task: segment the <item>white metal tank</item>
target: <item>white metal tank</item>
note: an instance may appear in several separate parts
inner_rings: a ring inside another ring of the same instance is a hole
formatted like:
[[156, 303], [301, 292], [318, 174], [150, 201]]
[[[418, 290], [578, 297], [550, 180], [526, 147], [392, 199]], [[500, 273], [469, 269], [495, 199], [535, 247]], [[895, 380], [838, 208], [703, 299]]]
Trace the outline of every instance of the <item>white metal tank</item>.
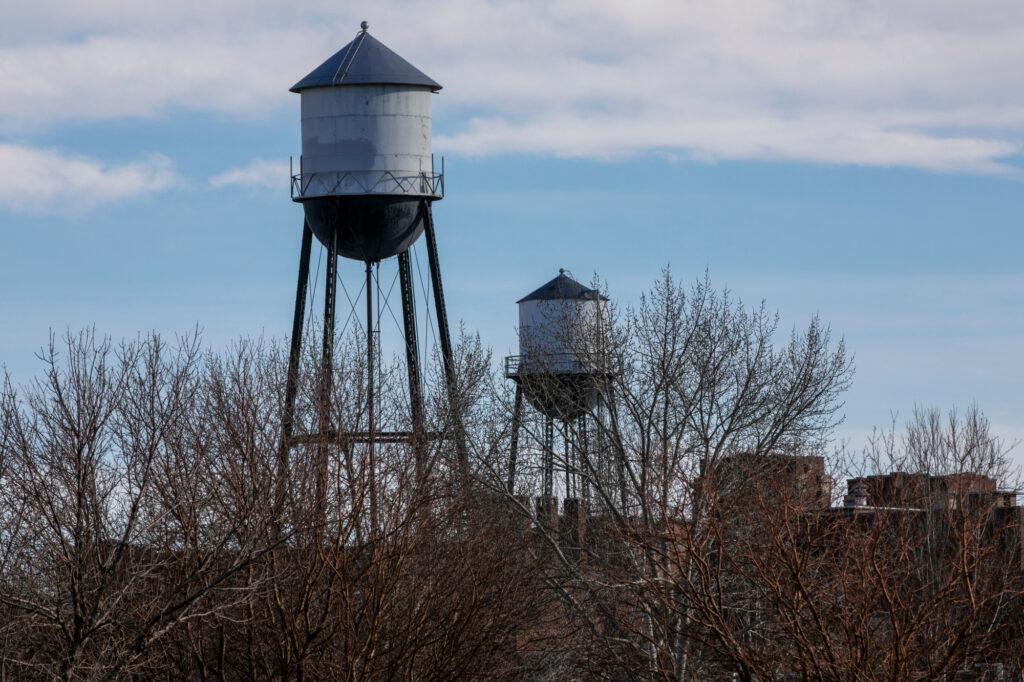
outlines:
[[311, 227], [323, 243], [336, 234], [341, 255], [373, 262], [403, 252], [422, 232], [420, 202], [439, 199], [443, 193], [442, 176], [434, 171], [431, 144], [431, 97], [442, 87], [368, 33], [365, 21], [360, 33], [349, 43], [290, 89], [300, 95], [302, 148], [298, 171], [292, 178], [292, 199], [303, 204]]
[[559, 271], [559, 275], [538, 289], [518, 301], [519, 325], [520, 371], [559, 374], [588, 373], [590, 363], [586, 356], [594, 352], [595, 342], [601, 338], [601, 326], [607, 322], [607, 299], [597, 291], [584, 286], [567, 275], [564, 269]]
[[351, 85], [347, 87], [312, 88], [301, 91], [302, 155], [300, 161], [300, 171], [305, 181], [301, 188], [303, 198], [334, 195], [389, 194], [428, 196], [434, 193], [429, 177], [433, 174], [431, 143], [431, 89], [398, 85]]

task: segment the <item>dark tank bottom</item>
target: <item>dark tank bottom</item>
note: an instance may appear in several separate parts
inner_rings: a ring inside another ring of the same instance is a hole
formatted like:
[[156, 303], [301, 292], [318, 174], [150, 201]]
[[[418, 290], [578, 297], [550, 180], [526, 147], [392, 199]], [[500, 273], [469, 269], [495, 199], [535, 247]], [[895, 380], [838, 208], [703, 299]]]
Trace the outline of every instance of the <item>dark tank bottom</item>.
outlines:
[[303, 203], [306, 218], [317, 239], [326, 246], [332, 234], [336, 235], [339, 254], [347, 258], [363, 261], [376, 262], [402, 253], [412, 245], [423, 231], [425, 199], [417, 197], [375, 196], [359, 195], [355, 196], [336, 196], [306, 199]]
[[520, 374], [518, 378], [523, 390], [524, 395], [533, 407], [543, 414], [555, 419], [569, 421], [589, 412], [597, 403], [599, 378], [590, 374], [541, 374]]

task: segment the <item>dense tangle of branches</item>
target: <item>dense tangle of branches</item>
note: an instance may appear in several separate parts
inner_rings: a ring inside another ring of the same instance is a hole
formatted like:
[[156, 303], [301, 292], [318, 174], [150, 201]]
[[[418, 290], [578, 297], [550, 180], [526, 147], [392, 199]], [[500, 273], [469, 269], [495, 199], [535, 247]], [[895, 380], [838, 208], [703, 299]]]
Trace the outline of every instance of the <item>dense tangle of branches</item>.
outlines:
[[[956, 679], [956, 675], [1009, 674], [1020, 669], [1021, 557], [1010, 532], [1016, 516], [958, 498], [912, 500], [904, 511], [850, 513], [827, 508], [840, 497], [839, 476], [888, 471], [981, 474], [1007, 482], [1006, 451], [977, 410], [943, 421], [932, 411], [915, 414], [904, 435], [881, 431], [858, 457], [841, 456], [833, 440], [853, 368], [844, 348], [817, 319], [780, 342], [776, 316], [761, 307], [748, 309], [705, 281], [684, 288], [666, 274], [635, 309], [613, 310], [599, 338], [573, 340], [614, 357], [615, 371], [585, 423], [559, 427], [567, 448], [556, 465], [579, 481], [584, 497], [555, 519], [537, 516], [540, 429], [534, 419], [524, 421], [515, 487], [507, 489], [511, 424], [510, 392], [477, 339], [463, 337], [456, 356], [458, 383], [451, 401], [441, 376], [427, 377], [428, 422], [423, 477], [407, 444], [378, 442], [371, 467], [363, 444], [338, 436], [320, 461], [314, 444], [296, 445], [280, 462], [281, 408], [287, 359], [276, 345], [246, 341], [218, 354], [203, 352], [195, 334], [170, 343], [155, 335], [116, 345], [89, 332], [50, 341], [39, 378], [17, 387], [8, 381], [0, 398], [0, 678], [377, 679]], [[330, 421], [340, 433], [366, 428], [365, 353], [356, 337], [338, 340]], [[379, 369], [378, 429], [409, 429], [404, 369], [387, 365]], [[317, 422], [317, 362], [312, 350], [302, 365], [297, 431], [311, 432]], [[812, 480], [785, 468], [805, 456], [825, 458], [829, 476]], [[470, 472], [460, 471], [452, 440], [454, 422], [461, 424], [470, 443]]]

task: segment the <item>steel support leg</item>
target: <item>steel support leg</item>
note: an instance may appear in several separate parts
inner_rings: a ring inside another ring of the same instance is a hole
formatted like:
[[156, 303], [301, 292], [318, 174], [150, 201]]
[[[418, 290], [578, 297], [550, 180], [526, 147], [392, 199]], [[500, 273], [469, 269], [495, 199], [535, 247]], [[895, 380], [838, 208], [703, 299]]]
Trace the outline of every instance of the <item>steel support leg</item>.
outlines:
[[299, 370], [301, 355], [305, 308], [311, 255], [312, 233], [308, 223], [304, 223], [300, 252], [297, 287], [290, 345], [289, 361], [287, 370], [284, 407], [282, 417], [282, 431], [277, 463], [275, 490], [275, 516], [279, 519], [284, 506], [289, 452], [293, 435], [295, 403], [297, 395]]
[[315, 468], [316, 481], [315, 498], [315, 522], [321, 530], [325, 521], [328, 468], [328, 452], [327, 433], [331, 431], [331, 396], [333, 388], [333, 347], [334, 343], [337, 273], [337, 236], [333, 231], [328, 244], [324, 296], [324, 320], [320, 383], [318, 395], [319, 431]]
[[413, 448], [415, 460], [415, 472], [417, 489], [423, 488], [426, 474], [426, 450], [424, 440], [424, 423], [422, 397], [421, 372], [419, 355], [414, 290], [409, 251], [398, 254], [399, 273], [401, 292], [411, 414]]
[[377, 408], [376, 377], [377, 369], [374, 364], [374, 347], [376, 343], [374, 337], [374, 280], [373, 263], [367, 260], [367, 419], [367, 465], [370, 469], [370, 518], [376, 532], [377, 526], [377, 462], [376, 443], [377, 437]]
[[554, 429], [553, 418], [549, 417], [545, 417], [544, 447], [543, 450], [543, 494], [546, 504], [550, 508], [553, 496], [553, 467]]
[[434, 227], [430, 202], [424, 201], [422, 206], [429, 265], [431, 276], [438, 326], [438, 331], [444, 366], [450, 407], [454, 424], [456, 446], [463, 477], [468, 478], [469, 471], [468, 456], [461, 414], [461, 403], [459, 395], [446, 308]]
[[585, 510], [589, 513], [590, 497], [590, 478], [593, 472], [593, 467], [590, 458], [586, 415], [579, 415], [577, 428], [578, 432], [579, 452], [580, 469], [581, 495]]
[[565, 489], [565, 500], [574, 496], [573, 463], [573, 443], [572, 422], [569, 420], [563, 420], [564, 448]]
[[370, 522], [375, 531], [377, 527], [377, 456], [375, 447], [377, 436], [377, 389], [375, 380], [377, 372], [374, 362], [374, 348], [376, 344], [374, 338], [374, 264], [368, 260], [367, 265], [367, 428], [367, 481], [370, 486]]
[[626, 514], [629, 499], [625, 458], [625, 453], [620, 435], [617, 404], [611, 403], [608, 407], [611, 431], [611, 443], [607, 443], [609, 451], [608, 456], [612, 457], [616, 468], [616, 476], [620, 497], [619, 501], [621, 513]]
[[515, 491], [514, 487], [518, 454], [519, 432], [521, 425], [523, 406], [523, 396], [521, 384], [517, 383], [516, 386], [511, 430], [510, 451], [509, 467], [507, 489], [509, 495], [513, 495]]

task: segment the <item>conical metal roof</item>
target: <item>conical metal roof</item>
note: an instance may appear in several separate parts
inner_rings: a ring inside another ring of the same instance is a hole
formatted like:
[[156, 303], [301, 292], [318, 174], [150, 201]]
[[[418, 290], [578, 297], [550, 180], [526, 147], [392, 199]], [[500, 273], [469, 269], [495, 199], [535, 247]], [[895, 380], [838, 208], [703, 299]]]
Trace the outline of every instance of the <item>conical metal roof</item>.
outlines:
[[597, 290], [586, 287], [566, 274], [563, 268], [556, 277], [518, 301], [520, 303], [536, 300], [558, 300], [593, 299], [608, 300], [605, 296], [601, 295]]
[[356, 38], [290, 88], [290, 92], [298, 92], [307, 88], [373, 84], [425, 86], [435, 92], [443, 87], [430, 78], [368, 33], [364, 28], [357, 34]]

